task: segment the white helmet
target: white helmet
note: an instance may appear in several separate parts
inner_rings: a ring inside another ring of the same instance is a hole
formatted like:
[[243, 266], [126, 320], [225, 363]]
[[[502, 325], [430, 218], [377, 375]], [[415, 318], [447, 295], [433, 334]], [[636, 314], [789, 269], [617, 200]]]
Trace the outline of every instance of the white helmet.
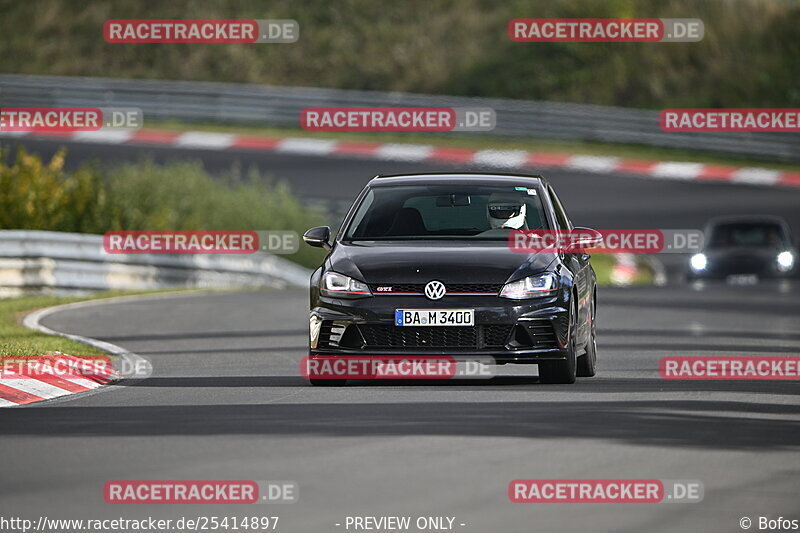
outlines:
[[495, 194], [491, 195], [487, 203], [488, 219], [491, 229], [521, 229], [525, 227], [526, 223], [526, 206], [522, 198], [515, 195]]

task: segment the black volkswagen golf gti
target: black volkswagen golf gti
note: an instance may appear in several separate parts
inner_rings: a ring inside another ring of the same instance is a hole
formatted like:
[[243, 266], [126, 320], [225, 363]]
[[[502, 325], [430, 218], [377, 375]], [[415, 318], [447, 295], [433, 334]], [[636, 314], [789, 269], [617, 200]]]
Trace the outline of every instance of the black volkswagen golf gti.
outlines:
[[[570, 220], [550, 184], [540, 176], [470, 173], [377, 176], [366, 185], [348, 212], [334, 240], [328, 227], [311, 228], [304, 236], [304, 242], [330, 251], [322, 264], [311, 276], [310, 355], [450, 355], [460, 360], [489, 355], [498, 363], [538, 364], [540, 381], [548, 383], [573, 383], [577, 376], [594, 376], [596, 363], [596, 277], [587, 253], [551, 249], [534, 253], [520, 253], [509, 246], [509, 234], [515, 230], [573, 230]], [[340, 385], [345, 381], [315, 378], [311, 384]], [[586, 228], [575, 228], [596, 239], [597, 233]]]

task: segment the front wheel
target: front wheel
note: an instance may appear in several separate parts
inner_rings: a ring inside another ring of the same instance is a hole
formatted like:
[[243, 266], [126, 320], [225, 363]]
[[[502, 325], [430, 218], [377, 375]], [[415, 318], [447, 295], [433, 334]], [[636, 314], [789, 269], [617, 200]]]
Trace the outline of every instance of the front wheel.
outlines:
[[575, 383], [576, 379], [577, 365], [576, 343], [575, 339], [577, 324], [577, 308], [573, 297], [569, 318], [570, 322], [565, 360], [539, 363], [539, 374], [541, 383], [560, 384], [570, 384]]

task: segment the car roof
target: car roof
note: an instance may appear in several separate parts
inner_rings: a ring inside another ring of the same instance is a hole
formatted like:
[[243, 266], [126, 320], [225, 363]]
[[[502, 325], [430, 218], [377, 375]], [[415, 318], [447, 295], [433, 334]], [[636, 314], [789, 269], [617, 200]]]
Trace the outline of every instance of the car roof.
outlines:
[[390, 175], [377, 175], [369, 182], [368, 186], [381, 186], [427, 184], [451, 184], [468, 182], [485, 184], [541, 186], [547, 185], [547, 179], [539, 175], [534, 175], [480, 172], [430, 172], [428, 173], [396, 174]]

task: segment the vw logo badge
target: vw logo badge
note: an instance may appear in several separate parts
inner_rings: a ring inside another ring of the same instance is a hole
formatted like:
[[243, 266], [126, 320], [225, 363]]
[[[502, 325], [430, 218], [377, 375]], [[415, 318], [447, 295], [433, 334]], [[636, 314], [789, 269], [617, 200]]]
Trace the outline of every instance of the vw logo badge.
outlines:
[[425, 286], [424, 291], [427, 298], [431, 300], [438, 300], [442, 298], [445, 294], [446, 290], [444, 285], [442, 282], [435, 280], [428, 282]]

